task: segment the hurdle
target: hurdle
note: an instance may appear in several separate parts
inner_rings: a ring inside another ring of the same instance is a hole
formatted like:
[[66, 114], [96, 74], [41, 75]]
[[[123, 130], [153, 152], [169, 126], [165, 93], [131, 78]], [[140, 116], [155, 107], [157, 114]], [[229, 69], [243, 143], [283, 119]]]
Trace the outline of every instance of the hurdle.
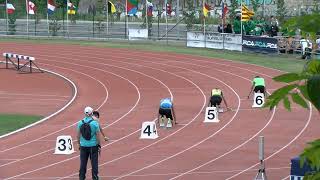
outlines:
[[[5, 58], [6, 69], [10, 68], [9, 67], [9, 64], [12, 64], [16, 70], [22, 72], [22, 69], [25, 67], [29, 67], [29, 72], [32, 73], [32, 69], [33, 69], [32, 65], [34, 65], [39, 71], [43, 73], [45, 71], [43, 71], [38, 67], [34, 61], [35, 61], [35, 58], [30, 56], [21, 55], [12, 53], [3, 53], [3, 55]], [[27, 61], [23, 64], [21, 64], [21, 61]], [[16, 59], [16, 63], [14, 60], [12, 59]]]

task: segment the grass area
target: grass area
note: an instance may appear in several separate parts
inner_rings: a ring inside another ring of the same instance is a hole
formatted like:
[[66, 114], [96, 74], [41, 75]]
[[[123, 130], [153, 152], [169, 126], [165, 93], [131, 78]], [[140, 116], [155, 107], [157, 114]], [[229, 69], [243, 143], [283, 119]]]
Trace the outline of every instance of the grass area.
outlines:
[[13, 131], [26, 126], [39, 120], [43, 117], [39, 116], [25, 115], [9, 114], [0, 114], [0, 135], [2, 135]]
[[276, 69], [288, 72], [300, 72], [305, 64], [305, 61], [299, 59], [293, 55], [267, 55], [261, 54], [249, 53], [230, 51], [217, 50], [201, 48], [189, 48], [185, 47], [185, 42], [169, 42], [168, 46], [165, 42], [148, 41], [148, 42], [133, 41], [121, 40], [95, 41], [79, 40], [51, 39], [16, 39], [2, 38], [0, 42], [26, 42], [30, 43], [59, 44], [68, 44], [88, 46], [95, 46], [113, 48], [122, 48], [135, 50], [135, 49], [139, 50], [163, 52], [171, 52], [181, 54], [186, 54], [195, 55], [213, 58], [218, 58], [231, 60], [255, 64]]

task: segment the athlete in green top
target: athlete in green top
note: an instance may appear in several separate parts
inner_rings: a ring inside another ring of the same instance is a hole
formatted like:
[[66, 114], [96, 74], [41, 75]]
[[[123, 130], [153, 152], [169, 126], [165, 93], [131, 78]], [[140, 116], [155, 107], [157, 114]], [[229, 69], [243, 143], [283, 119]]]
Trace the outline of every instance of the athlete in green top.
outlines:
[[261, 76], [257, 76], [253, 79], [252, 86], [250, 92], [248, 96], [248, 100], [250, 98], [250, 94], [251, 94], [253, 90], [256, 93], [261, 92], [259, 93], [263, 93], [266, 98], [266, 89], [265, 82], [264, 78], [260, 77]]

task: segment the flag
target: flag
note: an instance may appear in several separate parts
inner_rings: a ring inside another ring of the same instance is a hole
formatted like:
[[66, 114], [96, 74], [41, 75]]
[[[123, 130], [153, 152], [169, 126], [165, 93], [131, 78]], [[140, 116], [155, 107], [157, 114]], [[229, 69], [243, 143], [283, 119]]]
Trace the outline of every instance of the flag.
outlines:
[[73, 3], [69, 2], [67, 4], [67, 13], [71, 15], [75, 15], [76, 13], [76, 6], [73, 5]]
[[152, 11], [153, 13], [153, 4], [151, 2], [147, 1], [147, 16], [153, 16]]
[[138, 0], [126, 0], [127, 2], [127, 8], [126, 6], [127, 10], [127, 15], [135, 15], [137, 12]]
[[116, 9], [114, 4], [110, 1], [108, 1], [108, 12], [113, 14], [114, 13], [116, 12]]
[[224, 19], [225, 18], [227, 13], [228, 13], [229, 10], [226, 3], [222, 2], [222, 18]]
[[15, 10], [14, 6], [12, 5], [14, 4], [8, 3], [6, 5], [7, 13], [9, 14], [13, 14]]
[[249, 21], [252, 16], [254, 16], [254, 12], [248, 9], [249, 8], [244, 5], [242, 5], [241, 12], [241, 21]]
[[211, 7], [206, 3], [204, 3], [203, 9], [203, 13], [204, 17], [207, 17], [209, 12], [211, 9]]
[[54, 0], [48, 0], [47, 8], [48, 12], [47, 10], [48, 14], [53, 14], [55, 10], [55, 5]]
[[172, 11], [171, 6], [168, 2], [166, 5], [166, 9], [167, 15], [171, 16]]
[[28, 1], [28, 2], [27, 6], [28, 4], [27, 9], [27, 13], [30, 14], [34, 15], [36, 11], [36, 7], [34, 3], [30, 1]]

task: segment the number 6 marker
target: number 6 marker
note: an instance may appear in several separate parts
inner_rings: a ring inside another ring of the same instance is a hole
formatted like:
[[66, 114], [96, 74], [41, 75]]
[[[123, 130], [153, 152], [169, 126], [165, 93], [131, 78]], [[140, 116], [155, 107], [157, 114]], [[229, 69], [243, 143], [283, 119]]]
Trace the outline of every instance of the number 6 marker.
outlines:
[[204, 122], [218, 123], [219, 122], [218, 117], [218, 112], [216, 107], [207, 107], [206, 110], [205, 114], [205, 118]]
[[252, 107], [261, 107], [263, 106], [265, 101], [264, 94], [262, 93], [254, 93], [254, 98]]

